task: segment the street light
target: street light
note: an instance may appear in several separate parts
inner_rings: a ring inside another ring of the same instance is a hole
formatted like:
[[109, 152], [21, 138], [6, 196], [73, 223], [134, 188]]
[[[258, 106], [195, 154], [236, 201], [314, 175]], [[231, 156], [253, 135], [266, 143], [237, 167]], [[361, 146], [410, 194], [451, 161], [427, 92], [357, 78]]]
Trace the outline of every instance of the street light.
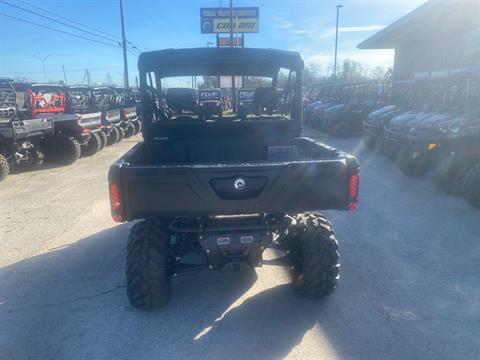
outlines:
[[31, 55], [36, 58], [42, 63], [43, 69], [44, 80], [45, 84], [47, 82], [46, 77], [45, 63], [46, 61], [51, 55], [48, 55], [45, 57], [43, 59], [36, 55]]
[[336, 28], [335, 47], [334, 65], [334, 69], [333, 76], [336, 77], [337, 73], [337, 62], [338, 44], [338, 40], [339, 20], [339, 14], [340, 8], [342, 8], [345, 6], [341, 5], [337, 5], [336, 7], [337, 11], [336, 16]]

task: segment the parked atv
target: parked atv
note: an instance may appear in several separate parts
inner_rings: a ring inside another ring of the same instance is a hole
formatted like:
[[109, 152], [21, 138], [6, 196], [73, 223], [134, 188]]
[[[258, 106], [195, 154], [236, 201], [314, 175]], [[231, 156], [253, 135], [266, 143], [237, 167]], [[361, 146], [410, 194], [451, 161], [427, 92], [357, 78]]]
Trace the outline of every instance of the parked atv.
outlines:
[[109, 131], [102, 123], [102, 111], [96, 106], [95, 99], [92, 88], [81, 85], [79, 86], [71, 86], [68, 88], [72, 101], [72, 111], [81, 115], [80, 124], [82, 127], [89, 130], [91, 135], [87, 144], [82, 145], [82, 156], [91, 156], [93, 155], [105, 147], [107, 143]]
[[53, 135], [53, 122], [46, 118], [42, 118], [32, 119], [29, 112], [21, 111], [17, 103], [17, 95], [11, 80], [2, 78], [0, 81], [0, 181], [4, 180], [8, 175], [12, 169], [31, 169], [36, 168], [42, 164], [44, 159], [45, 140], [49, 137]]
[[80, 125], [82, 117], [72, 112], [72, 102], [71, 97], [66, 87], [59, 85], [32, 84], [26, 91], [26, 107], [31, 113], [33, 118], [47, 118], [53, 122], [54, 132], [54, 136], [46, 138], [45, 158], [62, 165], [68, 165], [73, 163], [81, 156], [81, 145], [87, 145], [91, 137], [90, 130]]
[[218, 117], [223, 117], [222, 94], [220, 89], [198, 89], [199, 100], [198, 113], [202, 119], [208, 119], [211, 115], [215, 115]]

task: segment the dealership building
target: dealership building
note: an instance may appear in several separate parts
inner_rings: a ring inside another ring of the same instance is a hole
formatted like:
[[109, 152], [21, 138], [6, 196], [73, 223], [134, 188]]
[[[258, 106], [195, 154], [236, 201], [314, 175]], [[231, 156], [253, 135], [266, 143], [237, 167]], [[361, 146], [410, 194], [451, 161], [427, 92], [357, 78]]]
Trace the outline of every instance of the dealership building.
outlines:
[[451, 75], [463, 68], [471, 66], [480, 66], [480, 1], [476, 0], [464, 1], [445, 1], [431, 0], [364, 41], [358, 45], [358, 49], [395, 49], [393, 81], [402, 81], [423, 78], [439, 78]]

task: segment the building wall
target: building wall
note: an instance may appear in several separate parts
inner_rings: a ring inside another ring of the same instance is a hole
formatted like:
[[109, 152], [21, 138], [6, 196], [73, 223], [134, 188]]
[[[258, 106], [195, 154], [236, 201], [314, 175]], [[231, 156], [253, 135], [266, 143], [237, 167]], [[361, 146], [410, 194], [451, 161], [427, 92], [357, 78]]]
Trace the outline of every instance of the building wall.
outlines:
[[463, 68], [467, 65], [465, 56], [466, 42], [466, 37], [461, 35], [439, 39], [430, 39], [433, 41], [424, 41], [410, 46], [398, 47], [395, 52], [394, 81], [414, 79], [416, 73], [435, 72], [440, 73], [447, 70]]

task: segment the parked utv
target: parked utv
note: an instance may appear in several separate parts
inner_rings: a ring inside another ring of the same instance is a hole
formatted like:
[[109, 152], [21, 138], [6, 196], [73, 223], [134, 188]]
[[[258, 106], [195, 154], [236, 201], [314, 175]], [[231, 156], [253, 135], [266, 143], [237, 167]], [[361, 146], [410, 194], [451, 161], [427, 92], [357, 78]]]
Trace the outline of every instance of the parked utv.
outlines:
[[53, 125], [51, 121], [45, 118], [32, 119], [30, 112], [22, 111], [17, 104], [17, 95], [10, 79], [0, 78], [0, 181], [4, 180], [13, 168], [26, 169], [31, 169], [39, 166], [43, 163], [44, 157], [45, 139], [53, 135]]
[[[444, 79], [422, 79], [415, 82], [409, 96], [408, 105], [409, 111], [393, 117], [385, 128], [384, 132], [385, 136], [383, 144], [382, 152], [393, 160], [397, 160], [399, 156], [403, 158], [407, 155], [404, 146], [408, 140], [408, 136], [411, 129], [419, 126], [431, 116], [434, 116], [438, 107], [442, 100], [442, 94], [444, 90]], [[419, 163], [424, 163], [425, 157], [418, 157], [419, 153], [415, 152], [411, 158], [415, 160]], [[402, 155], [399, 155], [403, 147]]]
[[464, 109], [462, 115], [456, 117], [449, 122], [444, 124], [440, 128], [441, 136], [439, 137], [438, 146], [443, 159], [437, 173], [438, 185], [449, 194], [460, 195], [462, 194], [474, 204], [478, 203], [474, 200], [478, 197], [476, 175], [477, 177], [476, 164], [480, 162], [480, 73], [473, 71], [468, 67], [461, 72], [455, 75], [452, 81], [455, 87], [458, 87], [459, 99], [457, 99], [459, 106]]
[[87, 145], [90, 138], [90, 130], [80, 125], [81, 120], [81, 116], [72, 112], [72, 102], [71, 97], [66, 87], [62, 85], [42, 84], [33, 84], [26, 90], [25, 97], [26, 101], [25, 105], [27, 110], [31, 113], [33, 118], [49, 118], [53, 123], [54, 131], [54, 135], [46, 139], [45, 158], [63, 165], [68, 165], [78, 160], [81, 154], [81, 145]]
[[171, 110], [176, 114], [181, 114], [184, 112], [195, 112], [198, 107], [198, 92], [196, 89], [186, 88], [168, 88], [166, 91], [165, 100], [168, 107]]
[[[138, 62], [140, 83], [142, 94], [143, 140], [112, 165], [108, 174], [112, 216], [116, 222], [141, 220], [132, 227], [127, 248], [127, 293], [132, 306], [142, 309], [163, 307], [169, 301], [172, 276], [202, 269], [236, 271], [266, 264], [261, 255], [267, 247], [282, 250], [284, 255], [274, 262], [289, 265], [294, 285], [303, 296], [320, 297], [334, 292], [339, 274], [338, 245], [332, 225], [326, 217], [316, 212], [320, 209], [353, 210], [357, 205], [359, 178], [359, 165], [354, 157], [308, 138], [302, 137], [302, 76], [304, 63], [300, 54], [288, 51], [240, 48], [199, 48], [193, 49], [164, 50], [142, 53]], [[242, 119], [240, 114], [233, 112], [218, 118], [201, 119], [194, 111], [174, 114], [166, 111], [161, 89], [151, 91], [157, 86], [149, 80], [154, 76], [159, 87], [163, 86], [163, 79], [178, 75], [267, 77], [271, 79], [271, 91], [262, 87], [255, 90], [256, 109], [262, 108], [264, 97], [271, 97], [276, 91], [279, 71], [288, 71], [292, 80], [285, 89], [288, 113], [273, 109]], [[194, 262], [191, 257], [196, 254], [202, 262]]]
[[135, 98], [135, 94], [129, 89], [119, 87], [115, 87], [115, 92], [117, 93], [118, 105], [120, 105], [122, 109], [121, 112], [121, 118], [122, 120], [121, 125], [125, 132], [124, 137], [127, 138], [137, 134], [141, 129], [141, 125], [139, 113], [137, 110], [138, 105]]
[[237, 104], [238, 112], [242, 118], [246, 118], [249, 114], [253, 114], [255, 111], [254, 102], [255, 90], [253, 89], [239, 89], [237, 92]]
[[222, 118], [223, 113], [222, 96], [221, 89], [198, 89], [199, 101], [199, 106], [197, 111], [201, 118], [207, 118], [212, 115], [215, 115]]
[[102, 125], [105, 127], [107, 135], [107, 141], [106, 145], [109, 146], [121, 141], [125, 136], [124, 126], [122, 126], [122, 108], [118, 103], [120, 99], [119, 98], [113, 87], [105, 86], [92, 88], [95, 100], [95, 106], [101, 110], [102, 114]]
[[324, 119], [322, 125], [322, 131], [328, 134], [341, 138], [345, 138], [361, 134], [362, 133], [363, 123], [368, 114], [372, 112], [380, 103], [380, 98], [381, 92], [386, 90], [377, 83], [370, 83], [360, 84], [350, 84], [345, 90], [341, 97], [342, 101], [336, 107], [325, 110]]
[[384, 106], [370, 113], [364, 121], [363, 124], [363, 141], [366, 146], [371, 149], [375, 149], [382, 151], [384, 145], [385, 135], [385, 128], [389, 127], [391, 120], [395, 117], [404, 113], [408, 110], [409, 104], [411, 100], [411, 94], [413, 81], [398, 81], [393, 84], [391, 91], [390, 104]]
[[108, 131], [102, 123], [102, 113], [100, 109], [96, 107], [95, 98], [92, 88], [82, 85], [77, 86], [71, 86], [68, 88], [72, 101], [72, 111], [81, 115], [80, 124], [83, 128], [88, 129], [91, 135], [89, 140], [86, 144], [82, 145], [82, 156], [92, 156], [106, 146], [108, 138]]

